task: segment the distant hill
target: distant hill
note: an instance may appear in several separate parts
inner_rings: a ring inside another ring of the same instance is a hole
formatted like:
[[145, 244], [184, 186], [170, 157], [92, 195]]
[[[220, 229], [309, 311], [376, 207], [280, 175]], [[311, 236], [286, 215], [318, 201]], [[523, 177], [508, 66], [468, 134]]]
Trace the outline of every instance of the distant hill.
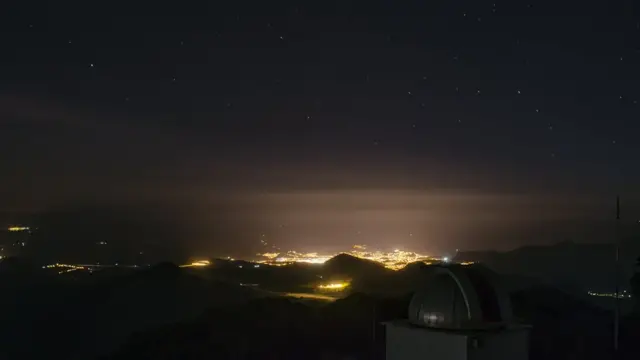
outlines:
[[360, 292], [382, 296], [393, 296], [398, 295], [402, 288], [398, 288], [392, 279], [397, 276], [397, 272], [385, 268], [382, 264], [369, 260], [359, 258], [346, 254], [340, 254], [326, 261], [322, 267], [322, 273], [325, 279], [336, 279], [347, 280], [352, 282], [348, 292], [355, 293]]
[[[455, 260], [473, 261], [483, 263], [501, 273], [522, 276], [532, 279], [536, 279], [574, 294], [583, 294], [590, 290], [601, 292], [609, 292], [614, 290], [614, 246], [610, 243], [586, 243], [562, 242], [557, 244], [545, 246], [528, 246], [505, 252], [488, 251], [484, 252], [459, 252]], [[640, 253], [640, 240], [630, 239], [621, 243], [621, 274], [620, 281], [625, 289], [633, 272], [634, 261]]]
[[327, 275], [344, 275], [352, 278], [367, 275], [372, 275], [383, 274], [388, 271], [382, 264], [369, 260], [358, 258], [348, 254], [343, 253], [335, 256], [324, 263], [322, 270]]

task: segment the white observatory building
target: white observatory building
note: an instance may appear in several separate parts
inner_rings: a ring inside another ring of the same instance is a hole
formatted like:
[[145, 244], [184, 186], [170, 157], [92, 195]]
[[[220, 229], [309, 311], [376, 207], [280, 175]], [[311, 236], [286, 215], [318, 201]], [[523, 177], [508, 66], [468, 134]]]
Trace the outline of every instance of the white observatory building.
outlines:
[[424, 287], [415, 293], [409, 306], [408, 320], [399, 320], [386, 323], [386, 360], [528, 360], [529, 326], [513, 324], [512, 312], [509, 295], [499, 282], [499, 276], [485, 267], [477, 265], [469, 266], [453, 266], [434, 267], [432, 275]]

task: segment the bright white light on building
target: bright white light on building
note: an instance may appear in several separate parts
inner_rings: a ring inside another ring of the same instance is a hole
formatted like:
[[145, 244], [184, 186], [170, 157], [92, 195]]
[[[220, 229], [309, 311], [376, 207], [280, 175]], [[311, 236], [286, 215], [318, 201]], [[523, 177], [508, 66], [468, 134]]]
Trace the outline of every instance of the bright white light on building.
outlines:
[[449, 262], [449, 257], [444, 257], [443, 260], [445, 262]]

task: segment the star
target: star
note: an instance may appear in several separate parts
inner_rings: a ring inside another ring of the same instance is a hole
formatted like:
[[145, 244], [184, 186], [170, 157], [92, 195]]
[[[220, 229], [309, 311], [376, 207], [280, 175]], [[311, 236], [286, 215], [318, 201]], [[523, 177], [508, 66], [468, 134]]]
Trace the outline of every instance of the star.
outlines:
[[541, 111], [539, 109], [535, 109], [535, 112], [538, 113]]
[[517, 90], [517, 94], [521, 94], [521, 91], [519, 90]]
[[92, 64], [91, 62], [90, 67], [93, 68], [94, 66], [93, 62]]

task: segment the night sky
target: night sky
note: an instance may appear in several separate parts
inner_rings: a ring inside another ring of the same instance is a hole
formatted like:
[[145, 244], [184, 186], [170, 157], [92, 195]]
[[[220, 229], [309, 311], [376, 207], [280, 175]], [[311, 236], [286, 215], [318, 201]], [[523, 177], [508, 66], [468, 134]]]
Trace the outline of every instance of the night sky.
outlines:
[[177, 235], [169, 240], [190, 254], [254, 253], [262, 235], [283, 248], [310, 249], [346, 248], [355, 243], [441, 252], [456, 249], [506, 248], [561, 240], [604, 241], [617, 193], [622, 194], [626, 221], [636, 222], [640, 149], [640, 9], [631, 1], [289, 1], [218, 1], [46, 2], [26, 0], [3, 6], [0, 12], [0, 210], [4, 212], [51, 212], [90, 208], [143, 217], [159, 214]]

